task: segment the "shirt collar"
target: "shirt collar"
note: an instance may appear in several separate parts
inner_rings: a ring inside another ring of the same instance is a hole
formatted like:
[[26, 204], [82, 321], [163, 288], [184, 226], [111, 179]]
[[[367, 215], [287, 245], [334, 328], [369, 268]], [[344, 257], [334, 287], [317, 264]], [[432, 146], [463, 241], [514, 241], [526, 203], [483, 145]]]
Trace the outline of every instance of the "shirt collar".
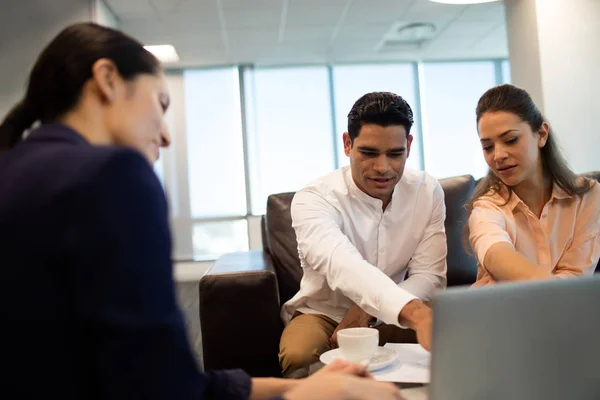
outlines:
[[560, 200], [561, 199], [569, 199], [573, 198], [573, 196], [568, 194], [568, 193], [561, 188], [555, 181], [553, 184], [552, 198]]
[[[555, 200], [569, 199], [574, 196], [570, 195], [565, 191], [554, 181], [550, 200]], [[526, 205], [513, 190], [511, 196], [507, 204], [510, 209], [513, 210], [520, 205], [527, 207]], [[501, 186], [500, 196], [506, 200], [508, 197], [508, 188], [504, 185]]]
[[[373, 197], [367, 194], [360, 189], [356, 184], [352, 176], [351, 168], [347, 165], [344, 177], [345, 175], [346, 185], [349, 189], [349, 194], [353, 197], [357, 198], [362, 201], [373, 206], [378, 207], [378, 209], [382, 210], [382, 200]], [[399, 191], [399, 186], [403, 178], [395, 185], [392, 195], [392, 199], [388, 207], [389, 208], [394, 202], [396, 195]]]
[[24, 141], [31, 142], [60, 141], [67, 142], [78, 145], [89, 145], [90, 143], [79, 133], [66, 125], [56, 124], [44, 124], [39, 127], [31, 131]]

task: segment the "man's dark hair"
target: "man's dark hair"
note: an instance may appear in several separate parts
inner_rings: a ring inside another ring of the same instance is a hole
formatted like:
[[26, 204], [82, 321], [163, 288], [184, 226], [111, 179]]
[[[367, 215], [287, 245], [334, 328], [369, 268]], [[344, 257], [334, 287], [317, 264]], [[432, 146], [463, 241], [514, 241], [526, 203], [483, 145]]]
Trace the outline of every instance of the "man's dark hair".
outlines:
[[359, 134], [361, 127], [366, 124], [375, 124], [384, 127], [395, 125], [399, 125], [405, 127], [407, 138], [414, 122], [412, 109], [409, 105], [401, 96], [388, 92], [373, 92], [364, 95], [355, 102], [348, 115], [348, 132], [352, 143]]

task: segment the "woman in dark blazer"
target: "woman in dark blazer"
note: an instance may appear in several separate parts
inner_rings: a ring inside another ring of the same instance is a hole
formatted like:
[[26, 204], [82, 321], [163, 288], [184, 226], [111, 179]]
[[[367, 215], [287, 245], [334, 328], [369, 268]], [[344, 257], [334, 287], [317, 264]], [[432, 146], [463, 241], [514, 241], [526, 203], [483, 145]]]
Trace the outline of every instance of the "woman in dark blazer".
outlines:
[[[162, 120], [170, 102], [160, 64], [140, 43], [118, 31], [92, 24], [79, 24], [66, 28], [43, 50], [31, 73], [24, 99], [12, 109], [0, 126], [0, 196], [0, 261], [3, 287], [0, 293], [2, 360], [5, 366], [0, 382], [4, 398], [34, 399], [58, 396], [63, 399], [257, 399], [283, 395], [288, 399], [309, 398], [397, 398], [393, 386], [352, 376], [361, 373], [357, 366], [339, 363], [302, 382], [267, 378], [252, 379], [241, 370], [199, 373], [188, 345], [183, 320], [177, 307], [172, 277], [171, 244], [165, 196], [150, 164], [158, 158], [159, 148], [170, 142]], [[38, 121], [40, 126], [23, 135]]]

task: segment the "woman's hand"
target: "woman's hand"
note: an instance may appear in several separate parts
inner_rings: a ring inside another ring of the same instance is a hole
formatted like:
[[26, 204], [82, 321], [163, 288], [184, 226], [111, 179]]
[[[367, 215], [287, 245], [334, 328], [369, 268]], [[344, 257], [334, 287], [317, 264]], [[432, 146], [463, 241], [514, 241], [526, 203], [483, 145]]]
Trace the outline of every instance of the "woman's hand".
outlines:
[[323, 368], [310, 377], [305, 379], [294, 388], [283, 395], [284, 399], [289, 400], [365, 400], [369, 399], [386, 400], [401, 400], [404, 398], [400, 394], [399, 390], [393, 383], [379, 382], [373, 379], [364, 366], [357, 364], [352, 364], [338, 360]]
[[367, 365], [363, 364], [351, 363], [340, 359], [336, 359], [336, 360], [320, 369], [318, 372], [325, 372], [329, 373], [331, 372], [340, 373], [362, 377], [372, 378], [372, 376], [367, 369]]
[[482, 278], [476, 281], [471, 287], [479, 287], [494, 284], [496, 283], [496, 281], [491, 275], [487, 275]]

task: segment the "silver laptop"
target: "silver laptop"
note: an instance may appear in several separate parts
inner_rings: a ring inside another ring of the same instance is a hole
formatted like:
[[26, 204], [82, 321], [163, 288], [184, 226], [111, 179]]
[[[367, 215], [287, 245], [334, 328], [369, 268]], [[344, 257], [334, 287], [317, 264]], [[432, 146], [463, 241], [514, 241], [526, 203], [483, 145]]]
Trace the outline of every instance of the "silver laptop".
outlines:
[[600, 276], [553, 281], [501, 284], [475, 289], [450, 289], [438, 295], [434, 301], [434, 319], [429, 400], [480, 400], [484, 399], [521, 400], [575, 400], [600, 399]]

